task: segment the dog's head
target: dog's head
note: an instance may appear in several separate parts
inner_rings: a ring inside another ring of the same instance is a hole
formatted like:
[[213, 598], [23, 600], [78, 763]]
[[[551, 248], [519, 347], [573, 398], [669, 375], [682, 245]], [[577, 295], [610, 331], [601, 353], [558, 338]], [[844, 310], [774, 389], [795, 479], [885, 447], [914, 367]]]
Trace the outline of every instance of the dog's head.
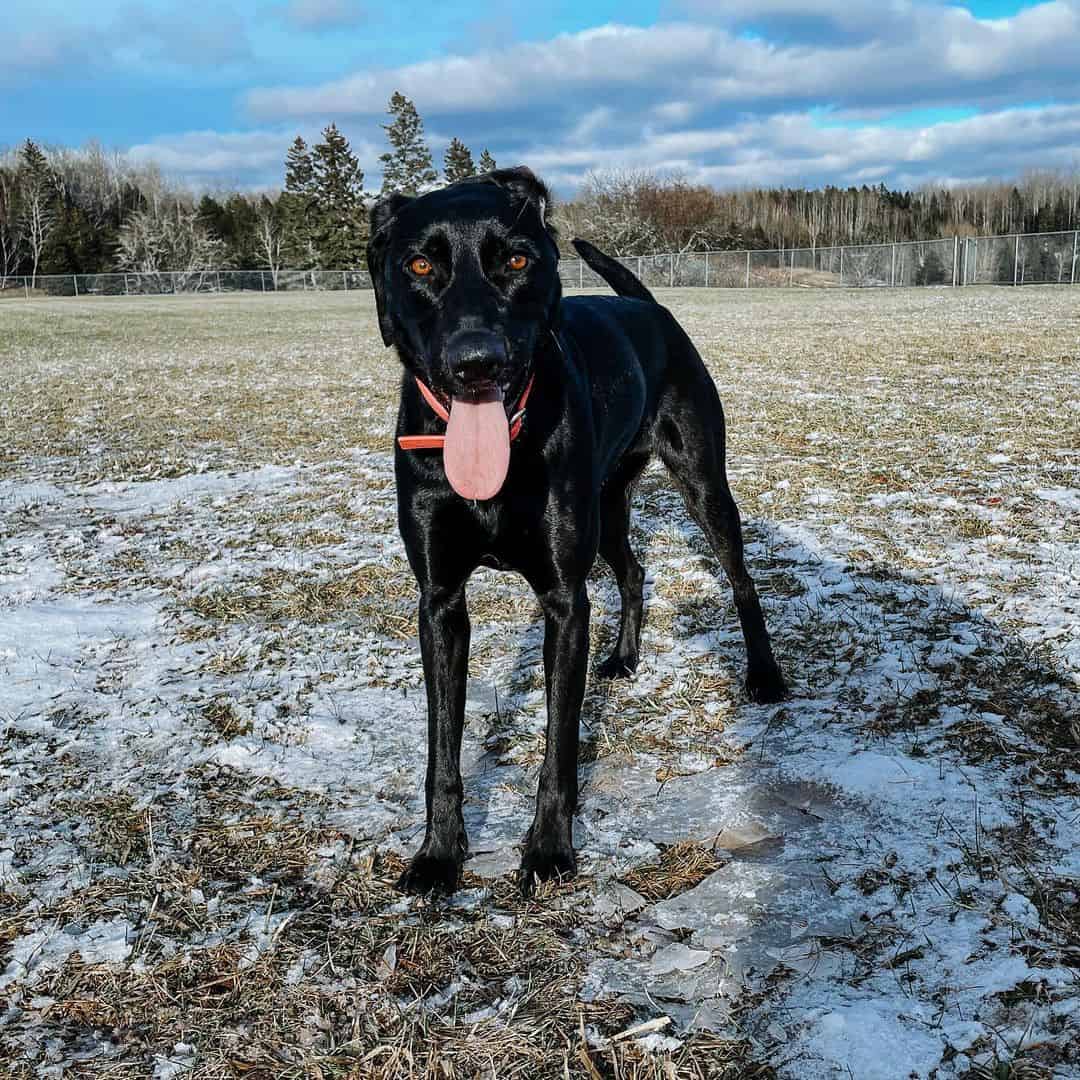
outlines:
[[371, 210], [371, 235], [367, 255], [384, 343], [395, 346], [405, 366], [446, 398], [466, 397], [494, 390], [517, 394], [525, 382], [538, 344], [554, 320], [561, 295], [557, 247], [549, 220], [550, 198], [547, 188], [528, 168], [520, 167], [491, 172], [415, 198], [393, 194], [380, 200]]

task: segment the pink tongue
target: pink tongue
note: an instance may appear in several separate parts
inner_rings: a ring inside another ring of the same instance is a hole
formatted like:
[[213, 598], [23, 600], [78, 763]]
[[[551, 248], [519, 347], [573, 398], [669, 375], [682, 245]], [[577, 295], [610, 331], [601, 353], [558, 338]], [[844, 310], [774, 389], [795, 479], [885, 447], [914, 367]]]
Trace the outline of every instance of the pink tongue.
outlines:
[[454, 398], [451, 406], [444, 447], [444, 468], [450, 484], [459, 495], [469, 500], [484, 500], [492, 498], [501, 488], [508, 472], [510, 452], [509, 427], [500, 392], [495, 393], [477, 402]]

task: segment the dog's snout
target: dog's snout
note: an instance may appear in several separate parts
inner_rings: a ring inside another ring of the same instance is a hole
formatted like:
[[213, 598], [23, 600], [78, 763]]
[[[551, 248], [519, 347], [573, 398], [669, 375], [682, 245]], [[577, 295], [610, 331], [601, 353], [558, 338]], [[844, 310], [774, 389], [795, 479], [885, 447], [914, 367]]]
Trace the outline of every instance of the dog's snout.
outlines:
[[448, 340], [445, 352], [446, 365], [452, 377], [463, 385], [498, 381], [506, 368], [508, 359], [505, 343], [500, 336], [488, 332], [468, 331], [455, 334]]

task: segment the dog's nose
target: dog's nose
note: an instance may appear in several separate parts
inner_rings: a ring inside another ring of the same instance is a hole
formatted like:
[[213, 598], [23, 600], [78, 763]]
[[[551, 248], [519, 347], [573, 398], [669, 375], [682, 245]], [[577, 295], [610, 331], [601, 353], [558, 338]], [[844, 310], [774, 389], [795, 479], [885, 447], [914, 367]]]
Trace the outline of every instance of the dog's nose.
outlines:
[[454, 335], [448, 340], [444, 355], [451, 376], [463, 386], [486, 382], [497, 382], [503, 372], [508, 360], [505, 344], [500, 336], [485, 331], [464, 331]]

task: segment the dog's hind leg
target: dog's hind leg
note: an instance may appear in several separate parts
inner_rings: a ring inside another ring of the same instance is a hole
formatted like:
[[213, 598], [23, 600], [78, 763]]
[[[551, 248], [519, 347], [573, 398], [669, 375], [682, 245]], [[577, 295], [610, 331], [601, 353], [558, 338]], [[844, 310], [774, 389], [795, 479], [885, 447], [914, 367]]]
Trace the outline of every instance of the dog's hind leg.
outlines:
[[776, 702], [787, 693], [784, 680], [773, 654], [756, 589], [745, 565], [740, 516], [726, 479], [724, 415], [716, 387], [688, 340], [684, 347], [694, 351], [681, 357], [662, 399], [655, 430], [658, 451], [680, 489], [691, 515], [704, 532], [724, 568], [732, 588], [746, 646], [748, 663], [746, 686], [750, 697], [757, 702]]
[[617, 678], [632, 674], [636, 669], [639, 657], [639, 645], [643, 611], [643, 591], [644, 573], [631, 548], [629, 540], [630, 503], [635, 482], [648, 461], [648, 454], [637, 454], [626, 458], [608, 480], [601, 497], [601, 527], [599, 553], [614, 573], [621, 598], [621, 611], [618, 638], [613, 652], [598, 668], [599, 676], [606, 678]]

